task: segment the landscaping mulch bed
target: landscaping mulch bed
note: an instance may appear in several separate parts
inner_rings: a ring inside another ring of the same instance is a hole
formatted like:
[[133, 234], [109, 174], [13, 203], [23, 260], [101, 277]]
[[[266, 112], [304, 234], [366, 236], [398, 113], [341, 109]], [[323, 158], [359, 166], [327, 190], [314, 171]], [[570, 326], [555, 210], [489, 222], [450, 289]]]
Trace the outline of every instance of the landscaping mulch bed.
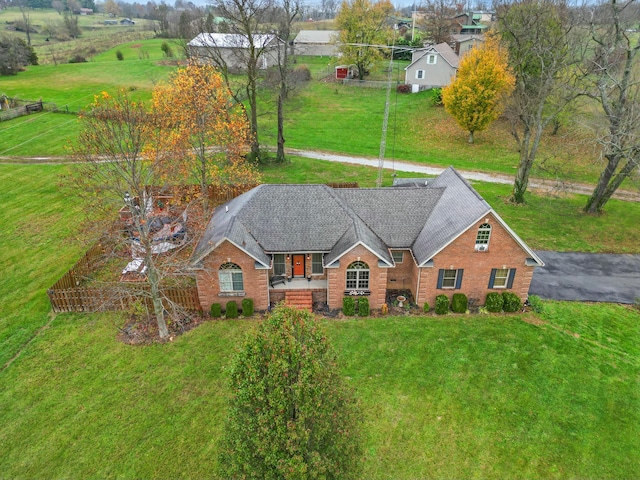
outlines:
[[149, 345], [155, 343], [164, 343], [172, 341], [178, 336], [198, 326], [207, 319], [196, 313], [184, 313], [177, 317], [166, 317], [169, 333], [169, 337], [164, 339], [160, 338], [156, 319], [155, 315], [147, 315], [141, 316], [135, 315], [131, 315], [125, 325], [118, 329], [117, 339], [123, 343], [131, 345]]

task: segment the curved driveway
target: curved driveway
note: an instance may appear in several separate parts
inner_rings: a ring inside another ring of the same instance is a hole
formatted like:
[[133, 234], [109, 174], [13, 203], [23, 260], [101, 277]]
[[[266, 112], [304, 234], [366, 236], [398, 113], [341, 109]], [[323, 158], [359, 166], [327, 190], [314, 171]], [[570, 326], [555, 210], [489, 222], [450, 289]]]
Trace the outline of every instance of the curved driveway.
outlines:
[[640, 300], [640, 255], [608, 254], [596, 254], [565, 252], [535, 251], [545, 263], [545, 267], [540, 267], [535, 269], [529, 292], [544, 299], [586, 301], [633, 304]]

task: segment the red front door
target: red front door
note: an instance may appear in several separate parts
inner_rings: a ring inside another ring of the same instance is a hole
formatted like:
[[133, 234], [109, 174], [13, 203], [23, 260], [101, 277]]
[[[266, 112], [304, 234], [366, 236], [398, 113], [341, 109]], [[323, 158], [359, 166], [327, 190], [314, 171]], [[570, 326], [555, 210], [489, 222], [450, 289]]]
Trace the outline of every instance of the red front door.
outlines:
[[305, 277], [304, 255], [293, 255], [292, 258], [293, 266], [292, 264], [293, 276], [296, 277]]

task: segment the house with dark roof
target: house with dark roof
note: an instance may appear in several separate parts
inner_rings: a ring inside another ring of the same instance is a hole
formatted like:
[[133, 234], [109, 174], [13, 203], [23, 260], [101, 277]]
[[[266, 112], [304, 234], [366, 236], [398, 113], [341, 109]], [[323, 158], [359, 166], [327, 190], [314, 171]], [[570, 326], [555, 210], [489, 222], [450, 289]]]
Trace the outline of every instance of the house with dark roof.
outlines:
[[441, 43], [436, 45], [429, 45], [424, 48], [414, 50], [412, 54], [412, 61], [405, 69], [405, 84], [412, 86], [413, 93], [423, 90], [436, 87], [443, 87], [449, 85], [455, 77], [458, 68], [459, 58], [450, 46], [446, 43]]
[[341, 309], [344, 296], [367, 296], [372, 309], [386, 304], [389, 291], [408, 291], [419, 306], [428, 301], [432, 306], [438, 294], [464, 293], [477, 304], [483, 304], [487, 293], [509, 290], [526, 300], [534, 268], [543, 264], [539, 258], [455, 169], [450, 167], [438, 177], [427, 182], [409, 182], [396, 187], [361, 189], [335, 189], [325, 185], [261, 185], [217, 208], [192, 255], [191, 261], [195, 271], [199, 297], [203, 308], [208, 311], [212, 303], [224, 303], [233, 299], [251, 298], [257, 310], [264, 310], [283, 300], [309, 308], [313, 305], [326, 305], [332, 309]]

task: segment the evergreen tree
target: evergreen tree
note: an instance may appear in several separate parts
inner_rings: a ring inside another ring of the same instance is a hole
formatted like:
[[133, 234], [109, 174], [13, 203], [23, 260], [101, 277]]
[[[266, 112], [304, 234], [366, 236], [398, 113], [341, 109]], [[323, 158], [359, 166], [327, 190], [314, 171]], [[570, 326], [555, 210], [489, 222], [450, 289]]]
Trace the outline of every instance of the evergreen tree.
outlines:
[[248, 340], [234, 361], [231, 372], [232, 399], [222, 444], [220, 463], [223, 478], [300, 479], [325, 478], [345, 479], [357, 477], [360, 465], [361, 445], [357, 421], [357, 408], [352, 397], [344, 386], [336, 364], [335, 356], [317, 322], [311, 313], [279, 305], [260, 326], [255, 337]]

